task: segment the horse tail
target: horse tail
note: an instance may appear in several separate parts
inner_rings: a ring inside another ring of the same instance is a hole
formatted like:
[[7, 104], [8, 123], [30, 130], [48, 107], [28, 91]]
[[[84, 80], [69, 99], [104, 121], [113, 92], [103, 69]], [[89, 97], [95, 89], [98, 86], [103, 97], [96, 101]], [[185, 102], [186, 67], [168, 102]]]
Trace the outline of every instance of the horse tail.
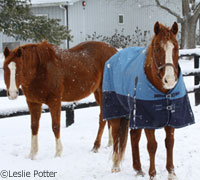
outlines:
[[125, 152], [128, 137], [128, 133], [129, 121], [127, 118], [122, 118], [120, 119], [115, 119], [108, 121], [110, 124], [112, 129], [113, 143], [114, 141], [113, 148], [113, 163], [112, 172], [119, 172], [120, 170], [120, 164], [123, 159]]
[[129, 120], [126, 118], [121, 118], [120, 121], [119, 137], [119, 147], [120, 161], [122, 160], [124, 155], [127, 143], [128, 136]]

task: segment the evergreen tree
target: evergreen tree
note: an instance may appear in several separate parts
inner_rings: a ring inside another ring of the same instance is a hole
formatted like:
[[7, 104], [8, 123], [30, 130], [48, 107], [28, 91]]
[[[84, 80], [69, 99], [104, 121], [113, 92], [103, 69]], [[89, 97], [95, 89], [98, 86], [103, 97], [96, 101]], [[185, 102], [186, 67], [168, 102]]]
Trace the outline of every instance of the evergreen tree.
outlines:
[[31, 12], [30, 7], [31, 3], [30, 0], [0, 0], [0, 31], [9, 36], [13, 37], [17, 40], [25, 40], [25, 41], [29, 39], [33, 40], [35, 42], [39, 42], [43, 40], [47, 40], [50, 42], [58, 45], [61, 44], [61, 41], [66, 39], [71, 40], [72, 36], [71, 37], [70, 32], [67, 28], [67, 27], [59, 24], [60, 20], [58, 19], [47, 19], [46, 17], [40, 16], [34, 16]]

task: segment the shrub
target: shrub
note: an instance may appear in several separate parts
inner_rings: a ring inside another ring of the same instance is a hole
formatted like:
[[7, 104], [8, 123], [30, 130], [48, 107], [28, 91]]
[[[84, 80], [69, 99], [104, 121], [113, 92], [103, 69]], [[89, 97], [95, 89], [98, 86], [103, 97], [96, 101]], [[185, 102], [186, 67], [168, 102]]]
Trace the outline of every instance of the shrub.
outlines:
[[124, 32], [124, 28], [122, 28], [120, 32], [116, 29], [115, 28], [115, 33], [111, 36], [107, 36], [99, 35], [95, 32], [91, 35], [87, 35], [86, 40], [89, 40], [96, 41], [94, 40], [106, 42], [107, 43], [114, 47], [119, 48], [124, 48], [132, 46], [146, 46], [148, 43], [150, 39], [150, 31], [146, 31], [142, 32], [137, 26], [133, 34], [131, 35], [125, 35]]

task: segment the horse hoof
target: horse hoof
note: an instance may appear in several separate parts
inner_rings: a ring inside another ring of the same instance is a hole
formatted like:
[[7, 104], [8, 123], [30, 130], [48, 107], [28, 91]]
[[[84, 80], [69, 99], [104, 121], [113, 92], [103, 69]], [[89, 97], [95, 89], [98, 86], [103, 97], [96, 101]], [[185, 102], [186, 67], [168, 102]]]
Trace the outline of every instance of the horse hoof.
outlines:
[[140, 176], [144, 177], [145, 175], [145, 174], [141, 169], [140, 171], [136, 171], [136, 176]]
[[56, 151], [55, 158], [60, 157], [61, 157], [62, 152], [57, 152]]
[[94, 146], [91, 151], [95, 153], [98, 153], [99, 148], [95, 146]]
[[116, 173], [120, 172], [120, 168], [118, 167], [113, 167], [112, 169], [112, 173]]
[[36, 156], [36, 153], [31, 153], [30, 152], [29, 157], [31, 160], [35, 160]]
[[156, 180], [156, 176], [150, 176], [150, 180]]
[[62, 149], [61, 149], [57, 151], [56, 152], [55, 157], [61, 157], [62, 153]]
[[109, 141], [107, 147], [111, 147], [113, 144], [113, 142], [111, 141]]
[[175, 173], [169, 173], [168, 176], [168, 180], [178, 180], [178, 179]]

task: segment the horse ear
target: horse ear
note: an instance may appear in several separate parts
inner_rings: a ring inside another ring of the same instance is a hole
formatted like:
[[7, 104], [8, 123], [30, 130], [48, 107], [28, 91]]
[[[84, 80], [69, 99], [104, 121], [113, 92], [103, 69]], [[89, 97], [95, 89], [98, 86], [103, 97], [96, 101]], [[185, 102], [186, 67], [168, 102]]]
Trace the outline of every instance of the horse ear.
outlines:
[[4, 56], [7, 57], [8, 56], [10, 52], [7, 46], [6, 46], [4, 50]]
[[157, 21], [154, 26], [154, 31], [156, 35], [158, 34], [160, 30], [160, 26], [158, 21]]
[[175, 21], [171, 28], [171, 32], [172, 31], [174, 35], [176, 35], [178, 31], [178, 25]]
[[16, 56], [19, 57], [21, 57], [22, 53], [21, 47], [20, 49], [19, 47], [16, 53]]

